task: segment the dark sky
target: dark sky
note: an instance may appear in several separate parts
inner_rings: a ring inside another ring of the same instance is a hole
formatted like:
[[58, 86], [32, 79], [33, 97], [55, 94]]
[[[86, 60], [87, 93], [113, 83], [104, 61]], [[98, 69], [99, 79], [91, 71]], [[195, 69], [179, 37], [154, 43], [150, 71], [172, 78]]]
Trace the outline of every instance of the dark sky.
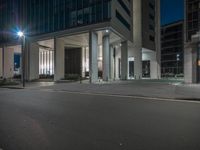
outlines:
[[162, 25], [166, 24], [180, 20], [184, 18], [184, 0], [161, 0], [161, 23]]

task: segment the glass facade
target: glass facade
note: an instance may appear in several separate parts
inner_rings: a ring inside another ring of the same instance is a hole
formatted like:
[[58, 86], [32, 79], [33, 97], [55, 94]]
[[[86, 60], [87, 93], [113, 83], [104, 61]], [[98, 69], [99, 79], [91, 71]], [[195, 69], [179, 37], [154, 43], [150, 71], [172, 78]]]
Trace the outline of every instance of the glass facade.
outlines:
[[183, 77], [184, 69], [184, 34], [183, 29], [184, 31], [184, 25], [183, 21], [180, 21], [175, 23], [167, 25], [162, 27], [161, 34], [162, 38], [161, 39], [161, 71], [162, 77], [166, 77], [170, 76], [172, 77], [176, 76]]
[[[111, 17], [111, 0], [47, 0], [0, 0], [0, 27], [1, 31], [11, 32], [14, 27], [10, 25], [20, 26], [20, 28], [25, 29], [26, 34], [30, 36], [47, 33], [59, 31], [80, 26], [83, 26], [102, 22], [109, 21]], [[5, 38], [1, 32], [0, 38], [0, 42], [9, 38]]]
[[131, 26], [121, 14], [116, 10], [116, 17], [129, 31], [131, 28]]
[[15, 30], [16, 26], [18, 26], [20, 23], [20, 18], [21, 18], [19, 9], [18, 4], [18, 0], [0, 0], [0, 43], [5, 42], [12, 37], [13, 39], [12, 31]]
[[192, 34], [193, 35], [197, 33], [197, 32], [200, 28], [200, 0], [186, 0], [186, 31], [187, 29], [186, 33], [187, 35], [186, 39], [187, 41], [191, 41]]

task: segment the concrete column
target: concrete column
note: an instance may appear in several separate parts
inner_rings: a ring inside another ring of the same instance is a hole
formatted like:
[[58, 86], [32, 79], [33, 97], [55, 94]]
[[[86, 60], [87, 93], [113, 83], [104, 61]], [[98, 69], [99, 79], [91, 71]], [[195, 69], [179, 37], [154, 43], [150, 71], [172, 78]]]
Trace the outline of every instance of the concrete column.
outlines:
[[82, 61], [82, 70], [81, 68], [82, 72], [82, 76], [84, 79], [85, 75], [85, 71], [86, 72], [85, 68], [86, 62], [86, 49], [84, 46], [82, 49], [82, 55], [81, 53]]
[[158, 72], [159, 72], [158, 68], [158, 64], [156, 56], [156, 52], [151, 50], [146, 49], [146, 50], [142, 52], [142, 60], [146, 61], [150, 61], [150, 78], [153, 79], [158, 79]]
[[102, 40], [103, 42], [103, 79], [104, 81], [108, 81], [110, 78], [110, 39], [109, 35], [105, 35]]
[[196, 83], [197, 81], [197, 66], [196, 64], [197, 56], [195, 52], [192, 47], [188, 47], [184, 49], [184, 78], [186, 83]]
[[55, 60], [54, 67], [55, 65], [54, 70], [55, 70], [54, 77], [54, 81], [58, 81], [59, 80], [64, 79], [65, 75], [65, 66], [64, 68], [65, 60], [65, 50], [64, 41], [61, 39], [55, 38], [54, 41], [54, 48], [55, 46], [54, 50], [55, 58], [54, 56]]
[[110, 48], [110, 79], [112, 79], [113, 81], [114, 77], [114, 49], [111, 45]]
[[36, 43], [30, 43], [29, 50], [29, 79], [27, 80], [31, 81], [34, 80], [39, 79], [39, 47], [38, 43], [34, 42]]
[[134, 74], [136, 81], [138, 79], [142, 79], [142, 48], [140, 47], [136, 48], [134, 50], [134, 73], [135, 75]]
[[133, 42], [134, 58], [134, 69], [135, 79], [141, 79], [142, 77], [142, 10], [142, 1], [140, 0], [133, 0], [133, 31]]
[[121, 79], [123, 80], [127, 80], [128, 76], [128, 45], [127, 41], [125, 41], [121, 43]]
[[4, 50], [4, 57], [3, 55], [4, 59], [4, 78], [12, 78], [14, 75], [14, 50], [13, 48], [5, 47]]
[[197, 82], [200, 83], [200, 43], [198, 44], [197, 57]]
[[0, 78], [3, 77], [3, 50], [4, 49], [0, 48]]
[[150, 75], [151, 79], [159, 79], [158, 72], [158, 64], [155, 60], [151, 60], [150, 63]]
[[96, 33], [92, 32], [90, 32], [89, 35], [89, 62], [90, 74], [89, 72], [90, 76], [90, 82], [93, 83], [98, 81], [98, 63], [97, 59], [98, 55], [97, 51], [98, 49], [98, 37]]
[[197, 83], [198, 82], [197, 73], [197, 60], [198, 56], [197, 58], [198, 45], [197, 44], [193, 46], [192, 53], [192, 83]]
[[156, 29], [155, 34], [156, 32], [155, 36], [155, 40], [156, 54], [156, 60], [157, 74], [155, 78], [160, 79], [161, 79], [161, 23], [160, 19], [161, 17], [160, 13], [161, 11], [160, 4], [161, 6], [160, 1], [161, 0], [156, 0], [155, 3], [156, 3], [156, 7], [154, 8], [156, 8], [155, 19], [156, 17], [155, 22], [155, 27], [156, 27], [155, 31]]

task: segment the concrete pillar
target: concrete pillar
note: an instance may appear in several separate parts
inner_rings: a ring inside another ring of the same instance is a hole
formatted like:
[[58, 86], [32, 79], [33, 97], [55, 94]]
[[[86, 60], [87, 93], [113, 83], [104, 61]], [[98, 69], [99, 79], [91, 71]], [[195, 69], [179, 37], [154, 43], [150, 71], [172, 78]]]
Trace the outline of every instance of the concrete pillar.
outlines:
[[198, 32], [198, 33], [192, 36], [192, 40], [191, 42], [185, 43], [184, 54], [184, 78], [186, 83], [197, 83], [199, 82], [200, 74], [200, 65], [198, 61], [200, 56], [200, 45], [199, 41], [200, 37], [200, 32]]
[[4, 78], [12, 78], [14, 75], [14, 49], [9, 47], [5, 47], [4, 50], [4, 57], [3, 55], [4, 59]]
[[96, 33], [92, 32], [90, 32], [89, 35], [89, 62], [90, 74], [89, 72], [90, 76], [90, 82], [93, 83], [98, 81], [98, 63], [97, 59], [98, 55], [97, 49], [98, 51], [98, 37]]
[[153, 79], [158, 79], [158, 71], [159, 73], [158, 66], [158, 65], [156, 53], [157, 52], [147, 49], [144, 50], [143, 48], [142, 56], [142, 60], [145, 61], [150, 61], [150, 78]]
[[123, 80], [127, 80], [128, 76], [128, 45], [127, 41], [125, 41], [121, 43], [121, 79]]
[[115, 72], [114, 65], [115, 65], [114, 60], [114, 49], [111, 45], [110, 47], [110, 79], [112, 79], [113, 81], [114, 77], [114, 70]]
[[159, 79], [158, 72], [158, 65], [157, 67], [158, 63], [154, 60], [150, 61], [150, 78], [153, 79]]
[[58, 81], [62, 79], [64, 79], [65, 75], [65, 66], [64, 68], [65, 60], [65, 50], [64, 41], [61, 39], [55, 38], [54, 41], [54, 50], [55, 58], [54, 56], [55, 60], [54, 67], [55, 65], [54, 70], [55, 70], [54, 77], [54, 81]]
[[29, 50], [29, 76], [28, 80], [30, 81], [34, 80], [39, 79], [39, 47], [38, 43], [34, 42], [36, 43], [30, 43]]
[[200, 83], [200, 43], [198, 44], [197, 57], [197, 82]]
[[197, 57], [198, 45], [194, 45], [192, 51], [192, 83], [197, 83], [198, 79], [197, 81]]
[[141, 79], [142, 77], [142, 10], [141, 12], [142, 6], [142, 1], [140, 0], [133, 0], [133, 31], [133, 42], [134, 58], [134, 69], [135, 79]]
[[113, 54], [114, 58], [114, 80], [120, 80], [121, 78], [121, 47], [119, 46], [117, 46], [115, 47], [113, 53], [114, 51], [114, 56]]
[[156, 8], [155, 19], [155, 28], [156, 26], [155, 31], [156, 29], [155, 34], [156, 32], [155, 36], [155, 40], [156, 52], [156, 61], [157, 73], [156, 77], [157, 79], [161, 79], [161, 20], [160, 22], [161, 15], [160, 0], [156, 0], [155, 3], [156, 3], [156, 7], [154, 8]]
[[138, 79], [142, 79], [142, 48], [140, 47], [136, 48], [134, 50], [134, 73], [135, 75], [134, 74], [136, 81]]
[[83, 46], [81, 55], [82, 59], [82, 70], [81, 68], [82, 72], [82, 76], [84, 79], [86, 71], [86, 69], [85, 71], [86, 59], [86, 48], [84, 47]]
[[110, 78], [110, 39], [109, 35], [105, 35], [105, 37], [104, 35], [102, 40], [103, 44], [103, 81], [108, 81]]
[[3, 76], [3, 50], [4, 49], [0, 48], [0, 78], [4, 77]]
[[157, 58], [156, 53], [157, 52], [152, 51], [152, 55], [150, 61], [150, 75], [151, 79], [159, 79], [159, 75], [160, 69], [159, 71], [158, 64], [156, 56]]
[[197, 57], [195, 50], [193, 49], [196, 49], [192, 47], [188, 47], [184, 49], [184, 79], [186, 83], [196, 83], [197, 81], [197, 67], [196, 63]]

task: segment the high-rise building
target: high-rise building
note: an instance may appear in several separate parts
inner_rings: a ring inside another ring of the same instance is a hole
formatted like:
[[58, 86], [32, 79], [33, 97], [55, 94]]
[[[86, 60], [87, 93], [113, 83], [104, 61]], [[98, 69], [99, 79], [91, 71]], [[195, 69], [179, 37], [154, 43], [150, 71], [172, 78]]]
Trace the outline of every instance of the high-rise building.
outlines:
[[[113, 79], [125, 79], [134, 78], [139, 79], [143, 77], [154, 78], [159, 78], [159, 48], [158, 44], [159, 36], [159, 1], [151, 0], [114, 0], [46, 0], [1, 0], [0, 3], [0, 32], [0, 49], [1, 65], [0, 76], [7, 78], [20, 75], [21, 71], [25, 70], [25, 76], [27, 80], [33, 80], [45, 77], [53, 77], [55, 81], [67, 78], [72, 78], [76, 76], [89, 77], [91, 82], [95, 82], [100, 78], [106, 81]], [[16, 34], [20, 31], [24, 32], [25, 44], [23, 44], [21, 39]], [[25, 50], [24, 61], [25, 59], [25, 65], [24, 69], [22, 67], [22, 45]]]
[[184, 66], [183, 61], [184, 63], [183, 57], [184, 59], [184, 22], [182, 21], [178, 21], [176, 22], [175, 22], [162, 26], [161, 31], [161, 71], [162, 77], [183, 77], [183, 70]]
[[185, 82], [190, 83], [195, 83], [200, 82], [200, 44], [199, 46], [200, 40], [200, 0], [185, 0], [185, 42], [184, 61], [184, 68]]
[[185, 8], [186, 12], [185, 13], [186, 16], [185, 17], [186, 21], [185, 19], [186, 29], [186, 42], [190, 41], [192, 40], [192, 36], [197, 33], [200, 29], [199, 11], [200, 7], [199, 6], [200, 0], [186, 0], [185, 4]]

